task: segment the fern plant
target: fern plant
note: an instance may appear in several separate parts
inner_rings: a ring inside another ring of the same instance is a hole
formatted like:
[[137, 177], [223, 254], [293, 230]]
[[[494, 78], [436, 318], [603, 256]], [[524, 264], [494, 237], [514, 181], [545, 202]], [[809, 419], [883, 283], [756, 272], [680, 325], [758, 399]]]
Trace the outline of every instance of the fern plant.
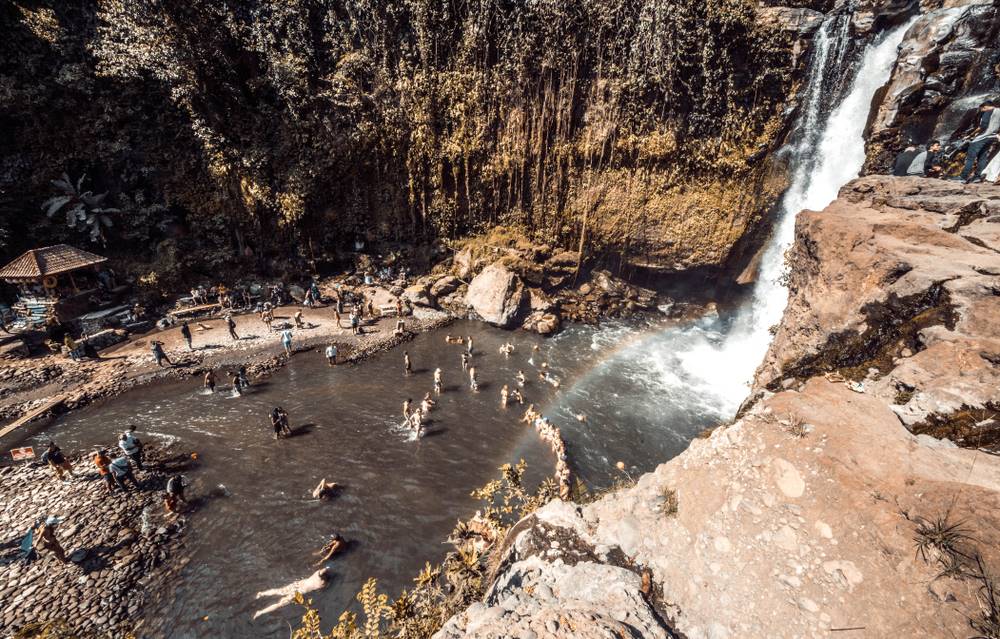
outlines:
[[41, 207], [49, 218], [61, 212], [65, 213], [68, 227], [88, 233], [91, 241], [106, 244], [104, 229], [114, 225], [109, 214], [121, 212], [117, 209], [102, 206], [108, 193], [95, 194], [91, 191], [82, 191], [83, 183], [86, 178], [85, 174], [80, 177], [74, 185], [67, 174], [63, 173], [60, 179], [50, 181], [58, 193], [44, 202]]

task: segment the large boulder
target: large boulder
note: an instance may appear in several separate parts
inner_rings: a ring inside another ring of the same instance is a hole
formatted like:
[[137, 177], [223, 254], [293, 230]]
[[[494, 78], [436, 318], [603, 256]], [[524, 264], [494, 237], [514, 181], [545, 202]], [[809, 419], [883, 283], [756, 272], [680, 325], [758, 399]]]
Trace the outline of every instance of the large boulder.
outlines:
[[466, 305], [471, 308], [485, 321], [498, 326], [505, 327], [511, 326], [517, 317], [525, 298], [525, 289], [519, 277], [502, 264], [495, 263], [487, 267], [474, 278], [470, 284], [466, 296]]
[[447, 275], [437, 280], [430, 288], [430, 294], [436, 298], [441, 298], [449, 295], [457, 289], [462, 283], [456, 276]]
[[407, 301], [416, 306], [435, 307], [435, 300], [430, 294], [426, 283], [417, 283], [405, 289], [402, 297]]

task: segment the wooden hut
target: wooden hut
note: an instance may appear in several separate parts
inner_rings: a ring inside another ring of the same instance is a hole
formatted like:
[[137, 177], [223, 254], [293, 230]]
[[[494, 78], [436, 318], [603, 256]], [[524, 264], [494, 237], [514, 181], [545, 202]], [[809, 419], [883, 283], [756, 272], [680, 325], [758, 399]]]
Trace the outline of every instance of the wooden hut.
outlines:
[[106, 262], [107, 258], [64, 244], [28, 250], [0, 270], [0, 280], [12, 284], [18, 288], [18, 301], [11, 307], [16, 317], [15, 327], [36, 328], [72, 320], [90, 307], [101, 285], [101, 279], [107, 280], [107, 274], [101, 275], [101, 265]]

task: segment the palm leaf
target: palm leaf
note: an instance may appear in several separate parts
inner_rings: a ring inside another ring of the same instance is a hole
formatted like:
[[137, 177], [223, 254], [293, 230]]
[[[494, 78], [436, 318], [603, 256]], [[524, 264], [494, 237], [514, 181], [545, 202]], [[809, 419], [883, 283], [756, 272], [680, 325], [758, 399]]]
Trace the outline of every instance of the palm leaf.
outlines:
[[47, 200], [43, 203], [41, 208], [45, 210], [48, 217], [52, 216], [67, 203], [72, 200], [72, 196], [68, 195], [64, 195], [60, 196], [55, 196]]

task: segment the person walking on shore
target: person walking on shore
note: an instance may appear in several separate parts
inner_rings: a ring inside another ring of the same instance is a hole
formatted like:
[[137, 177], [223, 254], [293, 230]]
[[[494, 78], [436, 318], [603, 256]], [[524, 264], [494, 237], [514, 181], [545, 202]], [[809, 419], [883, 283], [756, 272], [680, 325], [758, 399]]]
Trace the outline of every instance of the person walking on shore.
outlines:
[[296, 328], [301, 329], [306, 327], [304, 323], [301, 309], [298, 309], [293, 317]]
[[71, 462], [66, 458], [64, 454], [54, 441], [50, 441], [45, 452], [40, 459], [49, 465], [59, 480], [64, 480], [64, 473], [68, 473], [72, 477], [73, 475]]
[[292, 354], [292, 333], [290, 329], [284, 329], [281, 334], [281, 339], [286, 355], [290, 357]]
[[153, 340], [151, 343], [151, 351], [155, 361], [158, 366], [162, 367], [164, 361], [172, 367], [173, 363], [166, 354], [163, 349], [163, 343], [159, 341]]
[[183, 321], [179, 332], [186, 342], [188, 346], [189, 350], [193, 350], [192, 337], [191, 330], [187, 321]]
[[128, 457], [122, 456], [114, 459], [109, 465], [109, 469], [115, 482], [122, 490], [127, 491], [129, 490], [125, 483], [125, 480], [130, 481], [138, 491], [140, 489], [139, 485], [133, 473]]
[[404, 351], [403, 355], [404, 367], [404, 375], [408, 376], [412, 374], [412, 363], [409, 355], [407, 351]]
[[338, 352], [335, 344], [331, 344], [326, 347], [325, 351], [325, 355], [329, 366], [335, 366]]
[[231, 314], [227, 314], [225, 317], [225, 321], [229, 334], [233, 341], [239, 341], [240, 337], [236, 332], [236, 324]]
[[111, 458], [109, 457], [104, 449], [98, 449], [95, 453], [92, 459], [94, 464], [97, 468], [101, 479], [105, 484], [106, 488], [109, 493], [114, 493], [115, 486], [108, 467], [111, 462]]
[[436, 368], [434, 372], [434, 390], [436, 394], [441, 395], [443, 391], [443, 377], [441, 368]]
[[63, 548], [58, 540], [55, 536], [55, 528], [59, 523], [60, 519], [54, 516], [50, 516], [42, 520], [41, 519], [33, 530], [32, 543], [32, 547], [37, 551], [43, 549], [52, 554], [62, 563], [66, 563], [69, 561]]
[[205, 373], [203, 383], [203, 387], [214, 393], [216, 383], [214, 373], [211, 369]]
[[119, 446], [125, 454], [136, 466], [140, 470], [144, 470], [143, 465], [143, 447], [142, 443], [135, 435], [135, 426], [131, 425], [120, 437], [119, 442]]
[[359, 313], [357, 309], [353, 309], [350, 315], [350, 322], [353, 335], [359, 335], [362, 333], [360, 325], [360, 318]]

